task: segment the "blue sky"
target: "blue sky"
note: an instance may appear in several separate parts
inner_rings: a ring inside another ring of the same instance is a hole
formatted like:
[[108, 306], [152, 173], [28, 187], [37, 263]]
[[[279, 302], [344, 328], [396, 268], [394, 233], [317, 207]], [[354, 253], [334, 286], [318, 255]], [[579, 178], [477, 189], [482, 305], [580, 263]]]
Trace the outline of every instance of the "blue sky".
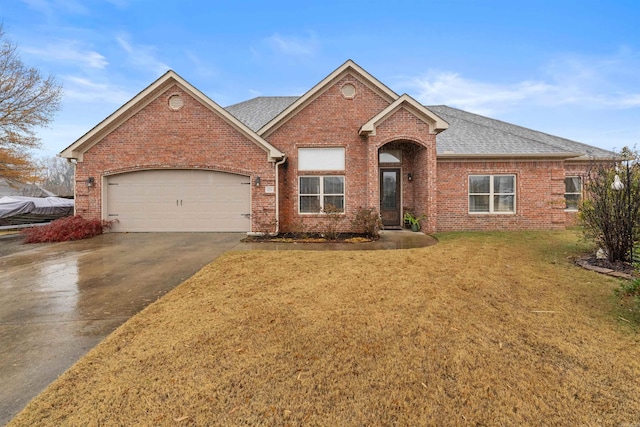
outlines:
[[457, 0], [388, 1], [370, 0], [323, 1], [57, 0], [1, 0], [0, 15], [6, 35], [17, 45], [23, 62], [57, 78], [65, 91], [62, 108], [50, 126], [40, 131], [45, 157], [58, 153], [171, 68], [223, 107], [258, 96], [301, 95], [350, 58], [399, 94], [407, 93], [426, 105], [444, 104], [611, 150], [640, 144], [640, 2], [636, 0], [527, 1]]

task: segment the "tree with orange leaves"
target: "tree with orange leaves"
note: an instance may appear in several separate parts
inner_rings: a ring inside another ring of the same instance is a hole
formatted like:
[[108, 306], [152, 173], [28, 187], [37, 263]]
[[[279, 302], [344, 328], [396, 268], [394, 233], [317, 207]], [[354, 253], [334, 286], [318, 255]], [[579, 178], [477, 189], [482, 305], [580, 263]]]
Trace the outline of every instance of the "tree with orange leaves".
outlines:
[[37, 137], [35, 132], [38, 127], [46, 126], [53, 118], [54, 114], [59, 110], [62, 93], [62, 88], [55, 81], [53, 77], [43, 78], [37, 69], [28, 67], [21, 60], [17, 52], [16, 45], [6, 38], [2, 26], [0, 26], [0, 177], [17, 182], [25, 182], [32, 181], [36, 175], [37, 167], [32, 158], [31, 150], [40, 147], [40, 141]]

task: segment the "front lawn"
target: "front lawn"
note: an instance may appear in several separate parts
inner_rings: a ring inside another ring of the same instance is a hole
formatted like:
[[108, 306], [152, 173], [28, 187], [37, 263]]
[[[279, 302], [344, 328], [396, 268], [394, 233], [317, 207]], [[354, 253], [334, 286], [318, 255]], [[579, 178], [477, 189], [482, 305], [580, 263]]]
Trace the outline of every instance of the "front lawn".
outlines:
[[640, 420], [640, 341], [637, 327], [625, 321], [612, 292], [619, 281], [576, 267], [568, 258], [586, 251], [575, 230], [561, 232], [467, 233], [439, 235], [439, 245], [421, 249], [386, 251], [255, 251], [227, 253], [122, 326], [35, 399], [9, 425], [242, 425], [411, 426], [630, 425]]

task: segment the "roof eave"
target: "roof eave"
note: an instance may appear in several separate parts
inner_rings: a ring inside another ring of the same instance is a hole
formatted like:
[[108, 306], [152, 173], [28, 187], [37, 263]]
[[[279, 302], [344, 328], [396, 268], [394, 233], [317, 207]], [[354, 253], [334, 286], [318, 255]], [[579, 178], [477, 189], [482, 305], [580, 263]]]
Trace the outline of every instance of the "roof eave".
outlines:
[[572, 159], [583, 156], [581, 154], [575, 153], [483, 153], [485, 154], [478, 153], [474, 154], [466, 153], [437, 153], [437, 159], [450, 160], [459, 160], [468, 159], [472, 160], [491, 159], [501, 160], [510, 159], [528, 159], [539, 160], [548, 159], [561, 160]]
[[599, 161], [614, 162], [622, 160], [622, 157], [611, 154], [613, 155], [608, 157], [604, 156], [591, 156], [582, 154], [579, 157], [568, 159], [568, 161], [578, 162]]

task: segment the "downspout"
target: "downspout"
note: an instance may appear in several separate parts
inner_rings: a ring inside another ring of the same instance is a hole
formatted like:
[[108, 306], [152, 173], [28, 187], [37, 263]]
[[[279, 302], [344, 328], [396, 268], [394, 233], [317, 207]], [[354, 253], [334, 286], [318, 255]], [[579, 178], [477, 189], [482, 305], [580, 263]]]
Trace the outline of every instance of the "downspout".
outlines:
[[274, 235], [278, 235], [280, 230], [279, 209], [279, 166], [286, 162], [287, 158], [285, 154], [281, 160], [275, 163], [275, 211], [276, 227]]

